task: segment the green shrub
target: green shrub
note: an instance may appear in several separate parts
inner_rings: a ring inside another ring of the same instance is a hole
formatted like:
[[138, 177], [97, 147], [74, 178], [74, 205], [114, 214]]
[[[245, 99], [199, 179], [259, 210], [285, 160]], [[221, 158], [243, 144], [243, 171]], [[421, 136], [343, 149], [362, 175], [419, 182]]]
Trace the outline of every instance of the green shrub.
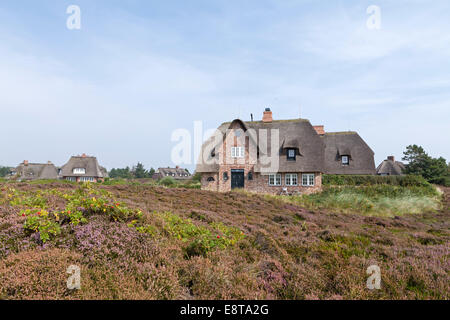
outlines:
[[322, 181], [323, 185], [328, 186], [359, 186], [382, 185], [405, 186], [405, 187], [414, 186], [421, 187], [425, 187], [430, 185], [423, 177], [415, 175], [393, 176], [386, 176], [364, 175], [329, 175], [325, 174]]
[[177, 184], [176, 180], [172, 177], [167, 176], [167, 177], [162, 178], [158, 183], [160, 185], [168, 187], [172, 187], [176, 185]]

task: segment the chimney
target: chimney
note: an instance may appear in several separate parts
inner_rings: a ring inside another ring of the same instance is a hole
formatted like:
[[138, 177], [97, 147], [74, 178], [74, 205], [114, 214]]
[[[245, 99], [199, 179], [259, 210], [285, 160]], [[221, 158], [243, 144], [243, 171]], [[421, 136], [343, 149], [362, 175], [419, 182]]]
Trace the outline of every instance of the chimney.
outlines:
[[50, 165], [53, 163], [50, 161], [48, 161], [47, 164]]
[[176, 168], [177, 169], [181, 168], [177, 165]]
[[251, 122], [253, 122], [253, 114], [251, 112]]
[[262, 121], [266, 123], [271, 123], [273, 120], [272, 116], [272, 112], [271, 112], [270, 108], [266, 108], [263, 114], [263, 118]]
[[387, 160], [395, 162], [395, 157], [393, 156], [389, 156], [388, 155]]
[[29, 162], [28, 160], [24, 160], [23, 163], [25, 166], [28, 166]]
[[323, 135], [325, 134], [324, 125], [316, 125], [318, 126], [313, 126], [316, 131], [318, 135]]
[[85, 153], [83, 153], [82, 156], [82, 158], [86, 158], [87, 157]]

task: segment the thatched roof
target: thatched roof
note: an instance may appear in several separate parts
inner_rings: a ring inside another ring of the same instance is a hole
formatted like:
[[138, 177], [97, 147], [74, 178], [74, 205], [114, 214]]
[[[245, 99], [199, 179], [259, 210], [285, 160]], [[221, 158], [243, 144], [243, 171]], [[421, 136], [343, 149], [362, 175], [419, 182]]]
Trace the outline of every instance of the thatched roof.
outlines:
[[55, 165], [50, 162], [45, 164], [33, 163], [24, 162], [19, 165], [15, 170], [17, 178], [24, 180], [31, 180], [54, 179], [58, 179], [58, 170]]
[[[271, 122], [255, 121], [249, 122], [245, 122], [239, 119], [224, 123], [217, 129], [223, 134], [234, 125], [239, 124], [245, 132], [246, 131], [253, 128], [258, 133], [260, 129], [267, 129], [267, 154], [272, 156], [270, 130], [276, 129], [279, 130], [279, 150], [273, 150], [279, 158], [279, 168], [278, 172], [323, 172], [323, 154], [324, 144], [320, 137], [308, 120], [304, 119], [282, 120], [275, 120]], [[206, 153], [211, 161], [210, 153], [215, 149], [215, 153], [220, 152], [220, 145], [215, 144], [214, 138], [211, 138], [203, 144], [201, 156]], [[217, 172], [219, 168], [219, 164], [213, 164], [203, 163], [200, 158], [195, 172]], [[286, 158], [286, 148], [295, 148], [299, 150], [299, 154], [296, 161], [288, 161]], [[261, 172], [263, 167], [259, 162], [255, 167], [255, 172]], [[265, 153], [264, 150], [260, 150], [260, 154]], [[255, 137], [251, 136], [252, 142]]]
[[[99, 178], [103, 178], [107, 177], [107, 173], [105, 168], [104, 168], [99, 165], [96, 157], [87, 156], [83, 155], [81, 156], [72, 156], [68, 162], [63, 166], [61, 168], [61, 176], [64, 177], [82, 177], [80, 176]], [[74, 174], [72, 170], [76, 168], [82, 168], [86, 170], [85, 174]]]
[[[375, 174], [374, 153], [370, 147], [366, 143], [358, 134], [359, 133], [348, 131], [350, 132], [331, 132], [321, 136], [325, 144], [325, 150], [324, 154], [325, 160], [325, 168], [324, 172], [328, 174]], [[343, 165], [341, 159], [342, 156], [349, 156], [349, 165]]]
[[378, 167], [377, 166], [376, 173], [379, 175], [402, 175], [404, 170], [405, 170], [405, 166], [402, 162], [396, 161], [393, 159], [387, 159], [383, 161], [382, 161]]

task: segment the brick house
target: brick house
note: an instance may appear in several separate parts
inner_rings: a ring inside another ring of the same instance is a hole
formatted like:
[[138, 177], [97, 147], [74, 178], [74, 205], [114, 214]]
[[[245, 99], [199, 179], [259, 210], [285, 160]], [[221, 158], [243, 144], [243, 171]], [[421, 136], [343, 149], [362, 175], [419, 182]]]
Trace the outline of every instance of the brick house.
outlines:
[[226, 192], [236, 188], [242, 188], [249, 191], [274, 194], [285, 193], [312, 193], [322, 190], [322, 174], [326, 173], [339, 174], [375, 174], [374, 153], [356, 132], [326, 133], [323, 126], [312, 126], [307, 119], [273, 120], [271, 109], [265, 109], [262, 121], [251, 121], [245, 122], [239, 119], [224, 123], [217, 129], [215, 134], [203, 144], [199, 160], [197, 164], [196, 172], [201, 174], [201, 181], [202, 189], [214, 191]]
[[65, 165], [61, 167], [60, 171], [60, 175], [62, 179], [70, 181], [79, 182], [92, 182], [103, 181], [108, 175], [107, 170], [99, 165], [96, 157], [88, 156], [84, 154], [80, 156], [72, 156], [69, 160]]

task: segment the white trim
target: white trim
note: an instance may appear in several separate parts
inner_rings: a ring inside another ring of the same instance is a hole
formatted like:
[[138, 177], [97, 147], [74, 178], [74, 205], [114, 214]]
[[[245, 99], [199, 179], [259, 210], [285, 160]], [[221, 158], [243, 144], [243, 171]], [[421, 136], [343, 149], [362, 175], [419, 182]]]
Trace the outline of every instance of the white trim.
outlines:
[[[282, 184], [281, 174], [271, 174], [269, 175], [268, 176], [268, 182], [269, 186], [281, 186]], [[273, 181], [271, 184], [271, 180]]]
[[86, 174], [86, 169], [84, 168], [73, 168], [73, 174]]
[[310, 187], [315, 185], [315, 174], [311, 174], [307, 173], [309, 174], [302, 174], [302, 186], [305, 186]]
[[288, 186], [298, 186], [298, 174], [294, 173], [287, 173], [289, 174], [285, 174], [285, 185]]
[[244, 147], [231, 147], [231, 157], [234, 158], [244, 158]]
[[[341, 158], [341, 163], [344, 165], [348, 165], [349, 163], [349, 156], [345, 155], [344, 154]], [[346, 161], [343, 160], [345, 159]]]

